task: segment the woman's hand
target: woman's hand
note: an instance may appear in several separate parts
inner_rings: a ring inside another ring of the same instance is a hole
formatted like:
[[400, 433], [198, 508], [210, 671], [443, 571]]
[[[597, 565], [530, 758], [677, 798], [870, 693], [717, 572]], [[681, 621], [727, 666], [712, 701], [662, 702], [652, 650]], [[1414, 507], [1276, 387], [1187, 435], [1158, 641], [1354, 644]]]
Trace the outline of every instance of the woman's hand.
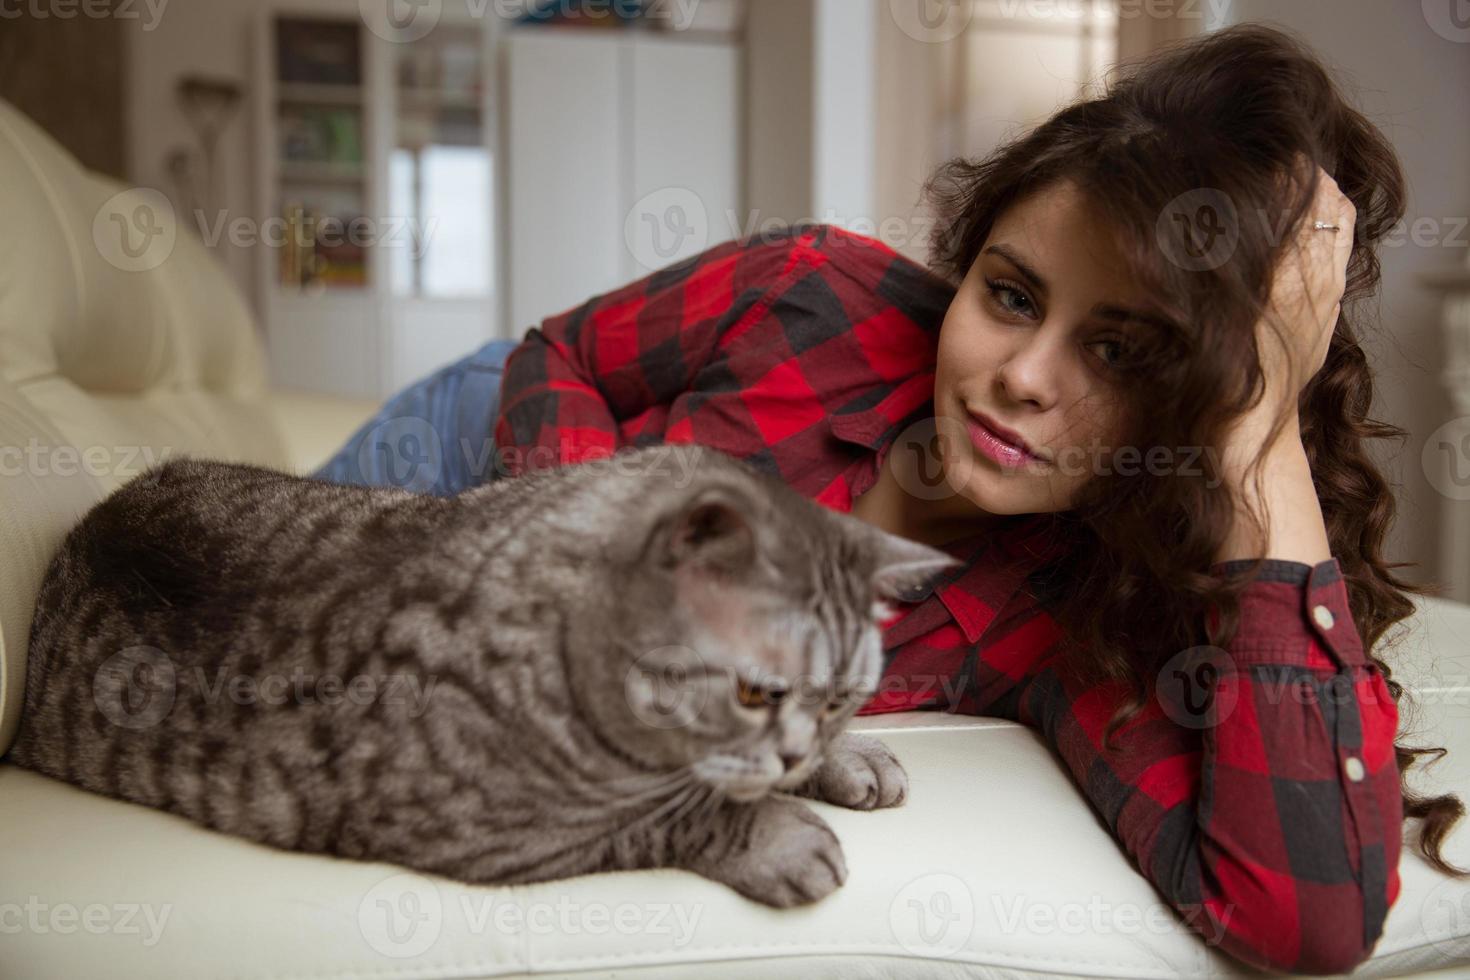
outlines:
[[[1234, 494], [1239, 516], [1218, 552], [1217, 560], [1263, 556], [1317, 564], [1332, 555], [1299, 428], [1298, 399], [1305, 385], [1324, 365], [1345, 292], [1346, 270], [1354, 240], [1356, 209], [1329, 175], [1318, 168], [1319, 181], [1314, 200], [1277, 266], [1267, 310], [1255, 328], [1265, 390], [1260, 401], [1230, 428], [1223, 447], [1223, 475]], [[1259, 458], [1258, 480], [1246, 479], [1252, 463]], [[1339, 226], [1336, 231], [1314, 229], [1315, 220]]]
[[[1276, 270], [1266, 311], [1256, 326], [1257, 346], [1265, 384], [1261, 400], [1232, 427], [1229, 449], [1248, 456], [1263, 448], [1272, 426], [1284, 416], [1285, 424], [1277, 439], [1297, 433], [1297, 402], [1302, 390], [1324, 365], [1345, 292], [1347, 266], [1354, 244], [1356, 208], [1340, 190], [1335, 180], [1317, 166], [1318, 186], [1312, 203], [1291, 241], [1284, 249]], [[1314, 229], [1315, 220], [1339, 226], [1336, 231]]]
[[[1340, 312], [1346, 283], [1346, 272], [1355, 237], [1356, 209], [1331, 176], [1317, 166], [1318, 185], [1313, 202], [1299, 228], [1294, 242], [1285, 250], [1276, 273], [1266, 316], [1257, 328], [1260, 352], [1267, 379], [1282, 393], [1293, 400], [1323, 366]], [[1339, 226], [1337, 231], [1314, 229], [1315, 220]]]

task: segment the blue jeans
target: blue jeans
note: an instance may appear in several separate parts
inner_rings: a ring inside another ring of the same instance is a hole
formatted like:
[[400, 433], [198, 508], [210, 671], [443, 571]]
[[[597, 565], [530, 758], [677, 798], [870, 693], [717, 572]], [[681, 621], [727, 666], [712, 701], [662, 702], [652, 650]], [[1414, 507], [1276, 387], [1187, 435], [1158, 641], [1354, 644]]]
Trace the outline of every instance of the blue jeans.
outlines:
[[493, 431], [506, 358], [520, 343], [515, 340], [492, 340], [469, 355], [404, 388], [385, 403], [378, 413], [354, 433], [334, 457], [309, 476], [335, 483], [398, 487], [416, 492], [450, 496], [500, 476], [494, 460]]

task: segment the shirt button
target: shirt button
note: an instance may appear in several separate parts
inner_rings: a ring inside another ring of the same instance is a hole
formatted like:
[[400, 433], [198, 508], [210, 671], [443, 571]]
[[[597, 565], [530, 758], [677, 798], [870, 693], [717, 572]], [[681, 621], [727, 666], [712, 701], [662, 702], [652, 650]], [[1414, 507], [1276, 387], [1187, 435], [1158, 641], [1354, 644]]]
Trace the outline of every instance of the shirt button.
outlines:
[[1313, 608], [1312, 613], [1315, 622], [1324, 630], [1330, 630], [1334, 625], [1335, 620], [1331, 610], [1324, 605], [1319, 604]]
[[1344, 761], [1344, 770], [1349, 780], [1356, 783], [1362, 781], [1365, 776], [1365, 769], [1361, 759], [1355, 756], [1349, 756]]

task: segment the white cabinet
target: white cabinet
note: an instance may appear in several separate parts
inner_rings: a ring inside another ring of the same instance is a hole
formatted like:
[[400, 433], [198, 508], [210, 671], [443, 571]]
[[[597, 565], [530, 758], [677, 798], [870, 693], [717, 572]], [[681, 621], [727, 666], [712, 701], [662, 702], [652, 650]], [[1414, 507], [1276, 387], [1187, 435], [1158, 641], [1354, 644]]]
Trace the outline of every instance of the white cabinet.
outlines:
[[[700, 250], [700, 246], [736, 237], [745, 220], [738, 210], [741, 195], [739, 121], [739, 65], [734, 47], [706, 43], [666, 41], [630, 46], [632, 103], [631, 198], [629, 205], [634, 227], [624, 227], [624, 274], [631, 279]], [[665, 212], [666, 207], [679, 207], [679, 197], [685, 198], [685, 225], [692, 232], [676, 243], [678, 215]], [[650, 229], [657, 228], [663, 240], [655, 244]], [[701, 206], [703, 214], [688, 211]], [[701, 235], [701, 224], [709, 230]]]
[[622, 44], [597, 37], [552, 35], [548, 30], [511, 31], [505, 41], [506, 81], [507, 238], [504, 244], [507, 261], [508, 324], [514, 337], [549, 314], [574, 304], [589, 294], [616, 285], [622, 276], [620, 231], [623, 211], [623, 94], [618, 91], [622, 54]]
[[650, 32], [622, 32], [615, 35], [531, 29], [508, 30], [505, 39], [505, 158], [507, 163], [505, 265], [509, 334], [516, 338], [548, 316], [738, 234], [743, 222], [740, 211], [739, 48], [732, 42], [676, 39]]

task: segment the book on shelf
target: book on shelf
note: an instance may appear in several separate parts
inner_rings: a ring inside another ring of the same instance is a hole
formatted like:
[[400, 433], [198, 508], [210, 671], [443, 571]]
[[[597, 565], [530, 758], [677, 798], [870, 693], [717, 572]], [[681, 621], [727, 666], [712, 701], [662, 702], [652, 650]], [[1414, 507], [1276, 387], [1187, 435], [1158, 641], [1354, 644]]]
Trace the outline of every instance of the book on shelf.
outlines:
[[289, 18], [278, 20], [276, 26], [277, 77], [280, 82], [325, 85], [358, 85], [362, 82], [361, 37], [358, 24], [354, 21]]
[[338, 169], [361, 168], [364, 161], [361, 133], [361, 117], [356, 109], [303, 106], [283, 110], [279, 117], [281, 159], [288, 163], [329, 164]]
[[357, 216], [328, 216], [302, 204], [293, 202], [286, 205], [282, 210], [285, 227], [284, 241], [280, 253], [280, 282], [282, 286], [296, 289], [319, 286], [359, 288], [367, 286], [367, 254], [363, 244], [354, 241], [347, 231]]

